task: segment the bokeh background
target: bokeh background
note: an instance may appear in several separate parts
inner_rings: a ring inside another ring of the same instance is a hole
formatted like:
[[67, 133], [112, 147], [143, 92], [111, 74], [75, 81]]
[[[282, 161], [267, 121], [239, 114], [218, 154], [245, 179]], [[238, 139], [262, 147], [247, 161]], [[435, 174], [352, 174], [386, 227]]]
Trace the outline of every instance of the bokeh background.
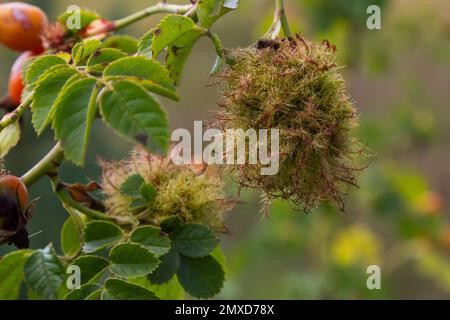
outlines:
[[[325, 206], [305, 214], [286, 202], [273, 202], [270, 220], [260, 214], [260, 195], [248, 191], [227, 220], [232, 234], [223, 236], [222, 241], [228, 264], [228, 280], [219, 298], [230, 299], [382, 299], [450, 298], [450, 165], [450, 0], [286, 0], [291, 23], [294, 29], [309, 38], [317, 40], [328, 39], [337, 46], [339, 63], [347, 67], [343, 70], [349, 89], [361, 116], [361, 126], [356, 134], [375, 152], [369, 167], [360, 177], [360, 189], [352, 191], [347, 200], [347, 212], [343, 214]], [[216, 57], [208, 39], [203, 39], [197, 45], [190, 59], [180, 91], [182, 98], [180, 103], [165, 102], [173, 128], [192, 128], [194, 120], [208, 120], [217, 108], [218, 89], [207, 75]], [[241, 8], [222, 19], [213, 29], [222, 36], [225, 47], [243, 47], [253, 43], [270, 25], [273, 13], [273, 0], [241, 0]], [[39, 249], [52, 241], [59, 248], [59, 231], [67, 215], [51, 192], [48, 181], [44, 179], [31, 188], [32, 197], [41, 197], [29, 229], [31, 233], [42, 232], [32, 237], [32, 246]], [[67, 182], [84, 182], [99, 175], [97, 158], [118, 159], [126, 156], [131, 147], [98, 122], [93, 132], [86, 169], [82, 170], [70, 165], [63, 165], [62, 176]], [[75, 4], [93, 9], [108, 19], [120, 18], [156, 2], [147, 0], [47, 0], [43, 1], [26, 1], [41, 6], [53, 20], [70, 5]], [[54, 142], [51, 132], [46, 132], [43, 138], [38, 140], [29, 123], [30, 117], [27, 113], [22, 142], [5, 159], [8, 171], [19, 176], [45, 155]], [[17, 54], [0, 47], [0, 92], [6, 92], [8, 72]], [[376, 3], [382, 7], [382, 29], [370, 31], [366, 27], [366, 7]], [[369, 291], [366, 286], [366, 268], [371, 264], [380, 265], [382, 273], [382, 290]], [[123, 31], [138, 37], [148, 30], [159, 20], [153, 16]], [[13, 248], [1, 247], [0, 254], [8, 253]], [[230, 194], [237, 191], [230, 187]]]

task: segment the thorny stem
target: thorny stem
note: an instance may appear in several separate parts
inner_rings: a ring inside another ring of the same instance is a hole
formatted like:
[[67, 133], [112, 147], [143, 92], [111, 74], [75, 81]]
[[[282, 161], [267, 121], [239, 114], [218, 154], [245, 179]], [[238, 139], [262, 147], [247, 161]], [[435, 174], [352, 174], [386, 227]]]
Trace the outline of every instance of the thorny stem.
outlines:
[[276, 7], [274, 16], [274, 20], [270, 28], [267, 32], [264, 37], [266, 38], [275, 39], [279, 34], [282, 29], [286, 37], [291, 37], [292, 35], [289, 25], [286, 13], [284, 0], [275, 0], [276, 2]]
[[196, 4], [180, 5], [170, 4], [162, 0], [161, 2], [142, 10], [132, 14], [126, 17], [112, 22], [111, 25], [107, 26], [107, 30], [95, 30], [92, 34], [88, 34], [88, 36], [93, 36], [102, 33], [106, 31], [111, 32], [117, 31], [126, 27], [149, 16], [161, 13], [178, 14], [186, 14], [189, 16], [196, 14]]

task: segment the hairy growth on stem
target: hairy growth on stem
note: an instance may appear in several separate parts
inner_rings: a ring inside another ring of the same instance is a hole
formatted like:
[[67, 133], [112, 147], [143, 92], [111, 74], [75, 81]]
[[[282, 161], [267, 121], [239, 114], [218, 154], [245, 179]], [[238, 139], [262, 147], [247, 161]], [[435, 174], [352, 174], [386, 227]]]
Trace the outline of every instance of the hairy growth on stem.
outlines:
[[256, 48], [242, 49], [235, 51], [236, 63], [219, 75], [224, 82], [223, 103], [224, 110], [217, 115], [216, 124], [223, 129], [263, 129], [280, 128], [280, 165], [279, 174], [272, 176], [261, 176], [259, 165], [234, 166], [241, 186], [260, 189], [264, 191], [268, 199], [277, 198], [289, 199], [307, 211], [323, 202], [331, 203], [344, 211], [343, 198], [350, 186], [357, 186], [356, 174], [359, 170], [354, 161], [365, 152], [357, 140], [351, 136], [351, 131], [357, 124], [357, 115], [349, 96], [344, 82], [335, 63], [335, 47], [325, 41], [320, 44], [314, 44], [298, 36], [293, 39], [286, 39], [279, 41], [261, 40]]
[[[169, 157], [163, 157], [151, 154], [140, 148], [135, 148], [129, 159], [117, 162], [101, 162], [103, 173], [102, 185], [106, 198], [106, 206], [109, 214], [119, 220], [137, 219], [140, 224], [147, 224], [159, 226], [162, 221], [171, 216], [176, 215], [186, 222], [205, 224], [219, 232], [226, 232], [226, 227], [223, 221], [224, 215], [233, 207], [233, 202], [225, 197], [223, 190], [223, 185], [218, 175], [212, 170], [197, 170], [194, 166], [172, 164]], [[133, 206], [133, 199], [122, 194], [119, 187], [133, 174], [140, 174], [146, 182], [154, 186], [156, 190], [155, 200], [138, 209]]]

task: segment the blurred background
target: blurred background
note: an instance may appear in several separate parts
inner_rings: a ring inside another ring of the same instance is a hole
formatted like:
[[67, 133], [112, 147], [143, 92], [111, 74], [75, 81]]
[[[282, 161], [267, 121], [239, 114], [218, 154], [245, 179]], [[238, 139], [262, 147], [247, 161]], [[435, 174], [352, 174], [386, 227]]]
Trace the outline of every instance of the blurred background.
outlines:
[[[286, 202], [273, 202], [270, 220], [260, 214], [260, 196], [255, 193], [244, 193], [242, 201], [227, 219], [232, 234], [223, 236], [222, 241], [228, 265], [226, 286], [218, 298], [231, 299], [382, 299], [450, 298], [450, 134], [450, 0], [286, 0], [292, 28], [306, 37], [320, 41], [325, 38], [337, 46], [339, 64], [346, 66], [343, 72], [361, 118], [361, 126], [356, 134], [375, 152], [369, 167], [360, 177], [360, 187], [348, 196], [345, 215], [325, 206], [307, 215]], [[209, 41], [203, 38], [197, 45], [189, 61], [180, 91], [182, 98], [180, 103], [164, 102], [170, 116], [172, 128], [192, 128], [194, 120], [208, 120], [217, 108], [218, 90], [208, 73], [215, 60], [215, 53]], [[273, 0], [242, 0], [240, 9], [221, 19], [213, 30], [220, 34], [226, 48], [243, 47], [253, 43], [270, 26], [273, 15]], [[43, 179], [31, 189], [32, 197], [41, 197], [29, 229], [31, 233], [43, 231], [32, 238], [32, 248], [41, 248], [51, 241], [59, 249], [59, 231], [67, 215], [51, 192], [48, 181]], [[96, 157], [119, 159], [127, 155], [130, 147], [98, 121], [93, 131], [86, 171], [67, 164], [61, 169], [64, 180], [70, 182], [85, 182], [100, 175]], [[93, 9], [108, 19], [120, 18], [157, 2], [146, 0], [46, 0], [42, 1], [25, 1], [41, 6], [53, 20], [68, 6], [74, 4]], [[22, 142], [6, 158], [7, 170], [16, 175], [21, 175], [46, 154], [54, 142], [50, 130], [39, 141], [29, 123], [31, 114], [27, 114]], [[0, 92], [7, 92], [7, 74], [17, 54], [0, 47]], [[366, 9], [371, 3], [382, 7], [382, 30], [368, 30]], [[370, 291], [366, 286], [368, 265], [380, 265], [382, 275], [382, 289]], [[158, 17], [152, 17], [122, 31], [139, 37], [158, 21]], [[13, 248], [0, 247], [0, 256]], [[230, 193], [236, 196], [236, 191], [230, 186]]]

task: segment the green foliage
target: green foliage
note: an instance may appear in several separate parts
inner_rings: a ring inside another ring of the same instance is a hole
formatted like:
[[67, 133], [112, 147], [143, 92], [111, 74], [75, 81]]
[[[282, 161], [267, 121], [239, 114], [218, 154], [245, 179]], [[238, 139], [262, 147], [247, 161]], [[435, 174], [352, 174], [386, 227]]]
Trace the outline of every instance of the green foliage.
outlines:
[[71, 264], [79, 267], [81, 272], [81, 285], [87, 284], [93, 281], [97, 280], [98, 277], [109, 267], [110, 263], [109, 261], [103, 258], [97, 256], [89, 255], [83, 255], [74, 260]]
[[213, 251], [217, 244], [217, 240], [213, 232], [205, 226], [201, 225], [189, 224], [185, 224], [177, 231], [173, 237], [174, 246], [179, 253], [191, 257], [203, 257], [209, 254]]
[[13, 148], [19, 143], [21, 135], [21, 130], [20, 126], [18, 122], [16, 122], [11, 124], [4, 129], [0, 132], [0, 159], [4, 158], [9, 152], [12, 148]]
[[[91, 186], [55, 184], [54, 189], [71, 215], [62, 226], [60, 242], [63, 256], [58, 256], [51, 244], [41, 250], [24, 250], [11, 253], [0, 260], [0, 298], [9, 299], [17, 298], [21, 284], [25, 281], [30, 299], [103, 300], [123, 299], [127, 300], [182, 299], [186, 291], [196, 298], [212, 298], [223, 287], [224, 273], [219, 262], [211, 255], [218, 244], [216, 232], [225, 230], [222, 216], [230, 207], [223, 196], [221, 180], [194, 172], [189, 166], [178, 168], [165, 161], [169, 146], [169, 127], [168, 118], [156, 96], [161, 96], [176, 101], [180, 100], [177, 90], [185, 64], [198, 38], [209, 34], [208, 29], [221, 16], [237, 7], [237, 0], [222, 0], [202, 2], [198, 8], [198, 18], [175, 14], [169, 14], [139, 40], [127, 35], [109, 35], [103, 41], [96, 38], [82, 39], [79, 30], [67, 30], [61, 39], [45, 39], [68, 42], [52, 52], [71, 51], [39, 56], [24, 66], [25, 96], [29, 98], [33, 127], [40, 136], [50, 124], [67, 160], [82, 167], [85, 161], [91, 130], [97, 117], [120, 136], [144, 147], [140, 152], [135, 151], [137, 157], [144, 156], [162, 164], [154, 167], [156, 180], [138, 169], [117, 182], [116, 194], [121, 201], [112, 215], [108, 202], [113, 196], [105, 200], [106, 211], [92, 216], [82, 210], [103, 211], [102, 202], [90, 196]], [[19, 141], [20, 129], [17, 122], [0, 132], [0, 157], [5, 154]], [[81, 273], [80, 287], [69, 290], [65, 280], [72, 279], [66, 268], [77, 265]], [[83, 9], [81, 13], [81, 30], [100, 17], [96, 13]], [[58, 16], [60, 24], [72, 23], [70, 11]], [[163, 64], [157, 60], [164, 52], [166, 56]]]
[[62, 228], [61, 233], [61, 237], [60, 241], [62, 250], [65, 256], [73, 258], [82, 250], [82, 246], [83, 236], [79, 228], [72, 217], [69, 217], [65, 222]]
[[132, 284], [121, 280], [115, 279], [108, 279], [105, 285], [108, 295], [108, 299], [113, 300], [158, 300], [157, 296], [152, 292], [143, 287]]
[[171, 242], [168, 237], [163, 236], [161, 229], [156, 227], [150, 226], [145, 226], [135, 229], [131, 235], [131, 240], [136, 243], [143, 245], [152, 253], [157, 256], [161, 256], [166, 254], [170, 250], [171, 246]]
[[123, 233], [121, 229], [117, 226], [110, 222], [94, 221], [87, 224], [84, 233], [84, 242], [83, 252], [91, 253], [111, 246], [123, 239]]
[[224, 279], [224, 272], [220, 264], [215, 259], [210, 256], [199, 258], [191, 258], [183, 256], [181, 258], [179, 270], [177, 272], [178, 279], [185, 290], [194, 297], [201, 298], [208, 298], [219, 293], [223, 285]]
[[0, 261], [0, 300], [13, 300], [18, 298], [20, 287], [23, 281], [24, 277], [24, 273], [23, 268], [26, 261], [33, 252], [29, 250], [20, 250], [11, 253], [3, 257]]
[[52, 245], [48, 245], [45, 249], [35, 251], [27, 260], [24, 266], [25, 278], [28, 288], [40, 297], [52, 300], [58, 298], [58, 293], [64, 283], [65, 277], [65, 270], [62, 263], [56, 255]]
[[112, 249], [110, 252], [111, 266], [111, 271], [119, 276], [126, 277], [140, 277], [152, 273], [156, 268], [159, 263], [158, 259], [146, 248], [138, 244], [124, 243], [126, 244], [120, 244]]
[[[84, 28], [91, 23], [91, 22], [100, 18], [98, 14], [90, 10], [83, 8], [80, 11], [80, 30]], [[63, 24], [66, 25], [67, 22], [70, 17], [73, 17], [73, 12], [68, 11], [58, 16], [58, 21]], [[74, 33], [80, 31], [78, 30], [71, 30], [71, 33]]]
[[165, 154], [169, 146], [169, 133], [168, 120], [158, 101], [146, 92], [144, 87], [129, 81], [120, 81], [114, 83], [112, 89], [106, 89], [101, 96], [100, 110], [104, 119], [108, 125], [125, 138], [133, 142], [138, 143], [147, 148], [157, 153]]

